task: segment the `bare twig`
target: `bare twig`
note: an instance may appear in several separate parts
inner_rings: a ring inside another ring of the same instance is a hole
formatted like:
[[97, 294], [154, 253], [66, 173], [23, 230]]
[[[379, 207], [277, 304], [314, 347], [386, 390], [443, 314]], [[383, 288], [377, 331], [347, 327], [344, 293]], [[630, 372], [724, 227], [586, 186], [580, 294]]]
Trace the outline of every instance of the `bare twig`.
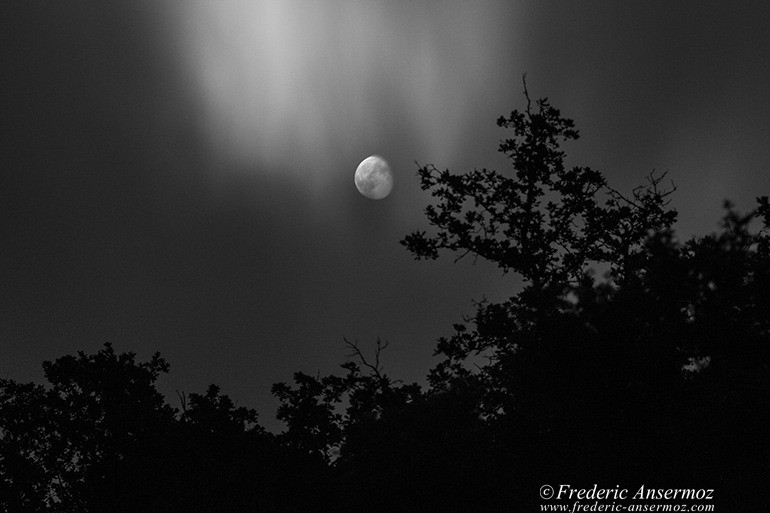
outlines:
[[531, 115], [531, 102], [527, 87], [526, 78], [526, 74], [525, 72], [522, 76], [523, 86], [524, 90], [524, 94], [527, 101], [527, 108], [526, 110], [528, 115]]
[[384, 379], [380, 362], [380, 356], [383, 350], [387, 348], [389, 344], [388, 340], [383, 342], [378, 336], [376, 341], [376, 345], [373, 364], [366, 358], [360, 348], [357, 340], [352, 342], [343, 336], [344, 343], [353, 351], [346, 356], [350, 358], [355, 357], [360, 361], [363, 366], [371, 370], [373, 374], [379, 379]]

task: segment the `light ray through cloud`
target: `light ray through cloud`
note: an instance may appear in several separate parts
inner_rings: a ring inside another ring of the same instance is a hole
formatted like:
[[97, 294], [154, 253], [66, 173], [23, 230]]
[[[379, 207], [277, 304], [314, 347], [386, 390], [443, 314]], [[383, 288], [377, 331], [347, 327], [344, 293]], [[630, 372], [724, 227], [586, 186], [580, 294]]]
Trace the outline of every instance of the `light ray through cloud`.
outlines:
[[500, 40], [487, 37], [495, 27], [503, 30], [501, 9], [511, 9], [501, 2], [480, 10], [474, 3], [419, 1], [410, 3], [370, 1], [309, 2], [298, 0], [225, 1], [214, 2], [196, 1], [169, 4], [169, 17], [178, 20], [185, 61], [202, 107], [203, 132], [215, 155], [245, 169], [276, 170], [299, 182], [313, 186], [312, 194], [324, 190], [330, 176], [339, 171], [339, 155], [350, 156], [353, 165], [393, 137], [409, 137], [421, 151], [420, 158], [450, 161], [469, 114], [484, 96], [480, 83], [495, 73], [503, 58], [510, 63], [512, 56], [484, 47]]

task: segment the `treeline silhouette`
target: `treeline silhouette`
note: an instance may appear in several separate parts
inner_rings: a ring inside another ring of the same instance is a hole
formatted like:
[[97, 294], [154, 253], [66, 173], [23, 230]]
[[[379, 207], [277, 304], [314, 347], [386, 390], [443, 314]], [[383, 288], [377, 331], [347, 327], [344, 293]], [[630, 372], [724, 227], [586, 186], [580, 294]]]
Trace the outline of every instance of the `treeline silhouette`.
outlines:
[[296, 373], [292, 382], [273, 385], [285, 431], [273, 435], [260, 426], [255, 410], [237, 406], [213, 384], [204, 394], [179, 395], [179, 406], [171, 406], [156, 388], [156, 379], [170, 367], [158, 353], [145, 363], [106, 344], [96, 355], [80, 353], [44, 363], [46, 385], [0, 380], [0, 506], [7, 512], [140, 512], [339, 511], [343, 512], [524, 511], [541, 502], [537, 492], [542, 484], [713, 488], [725, 512], [745, 505], [768, 506], [770, 377], [768, 347], [770, 323], [770, 203], [761, 196], [754, 211], [741, 215], [727, 202], [718, 233], [681, 241], [672, 229], [677, 215], [668, 203], [674, 186], [665, 187], [665, 175], [650, 174], [645, 184], [626, 194], [612, 188], [600, 172], [586, 167], [565, 168], [561, 142], [579, 137], [573, 123], [543, 99], [531, 102], [525, 87], [526, 109], [498, 119], [498, 125], [513, 132], [498, 148], [512, 163], [511, 174], [482, 169], [459, 175], [422, 165], [418, 171], [422, 186], [435, 200], [424, 210], [432, 232], [416, 231], [400, 241], [417, 259], [435, 259], [444, 253], [486, 259], [524, 279], [521, 289], [504, 302], [478, 301], [475, 313], [454, 325], [452, 335], [437, 342], [438, 364], [429, 372], [426, 387], [402, 382], [387, 375], [379, 360], [386, 343], [367, 348], [346, 340], [350, 355], [339, 374], [324, 376]]

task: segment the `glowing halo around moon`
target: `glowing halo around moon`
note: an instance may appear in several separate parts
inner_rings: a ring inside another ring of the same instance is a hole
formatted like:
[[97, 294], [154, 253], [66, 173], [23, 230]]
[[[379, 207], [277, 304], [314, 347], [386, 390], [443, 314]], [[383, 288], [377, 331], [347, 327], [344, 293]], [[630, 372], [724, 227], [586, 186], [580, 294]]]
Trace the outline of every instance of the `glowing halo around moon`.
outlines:
[[372, 155], [363, 160], [358, 166], [355, 172], [354, 179], [357, 190], [364, 196], [371, 199], [378, 200], [386, 198], [391, 192], [393, 188], [394, 180], [390, 167], [385, 159], [378, 155]]

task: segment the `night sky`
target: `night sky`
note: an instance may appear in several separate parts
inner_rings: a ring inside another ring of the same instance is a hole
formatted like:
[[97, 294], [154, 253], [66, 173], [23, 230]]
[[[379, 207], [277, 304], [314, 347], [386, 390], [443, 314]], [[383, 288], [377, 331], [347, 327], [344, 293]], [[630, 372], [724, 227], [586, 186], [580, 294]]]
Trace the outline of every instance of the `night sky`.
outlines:
[[[266, 425], [276, 427], [270, 384], [290, 380], [294, 371], [330, 373], [346, 358], [343, 336], [370, 348], [378, 336], [391, 342], [383, 360], [389, 375], [419, 381], [433, 364], [434, 342], [473, 309], [472, 299], [502, 299], [516, 292], [517, 280], [482, 262], [416, 262], [398, 242], [409, 231], [428, 228], [421, 211], [430, 199], [418, 186], [416, 161], [459, 172], [477, 167], [508, 168], [496, 145], [507, 134], [494, 124], [497, 117], [524, 106], [522, 74], [533, 97], [547, 96], [581, 130], [581, 139], [566, 146], [569, 164], [599, 168], [615, 187], [627, 192], [652, 170], [667, 171], [678, 187], [673, 204], [680, 212], [679, 232], [683, 236], [715, 230], [725, 197], [747, 211], [758, 194], [770, 194], [770, 14], [762, 2], [468, 1], [149, 1], [141, 2], [3, 2], [0, 12], [0, 376], [25, 381], [42, 379], [41, 362], [78, 351], [95, 352], [107, 341], [144, 359], [159, 350], [171, 363], [171, 372], [159, 384], [173, 402], [174, 391], [201, 392], [213, 381], [242, 405], [258, 408]], [[357, 164], [372, 153], [387, 158], [397, 181], [390, 197], [376, 202], [359, 195], [352, 180]]]

